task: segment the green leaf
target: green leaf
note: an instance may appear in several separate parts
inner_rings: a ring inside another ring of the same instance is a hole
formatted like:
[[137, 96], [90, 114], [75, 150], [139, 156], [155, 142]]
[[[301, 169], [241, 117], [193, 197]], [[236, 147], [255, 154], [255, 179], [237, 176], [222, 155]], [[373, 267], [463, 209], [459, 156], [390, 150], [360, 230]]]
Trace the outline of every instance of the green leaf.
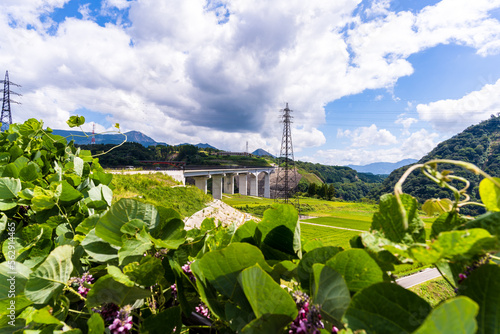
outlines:
[[83, 234], [86, 235], [93, 229], [94, 229], [96, 224], [100, 217], [99, 215], [93, 215], [86, 218], [76, 227], [75, 231]]
[[158, 225], [159, 215], [156, 209], [153, 205], [147, 204], [131, 199], [120, 199], [117, 203], [113, 204], [107, 213], [103, 215], [96, 225], [96, 235], [110, 243], [117, 246], [121, 246], [122, 242], [121, 238], [123, 234], [120, 230], [123, 225], [133, 219], [139, 219], [144, 221], [150, 230], [155, 228]]
[[[449, 333], [460, 334], [471, 334], [476, 333], [477, 327], [475, 317], [478, 312], [478, 305], [468, 298], [464, 297], [459, 297], [445, 301], [436, 307], [429, 315], [424, 322], [413, 334], [445, 334]], [[498, 331], [491, 331], [490, 333], [498, 333]]]
[[[500, 190], [490, 179], [484, 178], [480, 183], [479, 188], [479, 192], [481, 200], [486, 207], [489, 211], [500, 211]], [[500, 183], [500, 178], [495, 177], [494, 180]]]
[[256, 223], [252, 220], [246, 222], [237, 229], [233, 236], [231, 240], [231, 243], [238, 242], [243, 242], [255, 245], [257, 245], [257, 241], [255, 239], [255, 234], [257, 227], [257, 223]]
[[32, 209], [36, 211], [41, 211], [50, 209], [55, 206], [57, 202], [57, 198], [55, 193], [51, 190], [47, 190], [38, 186], [36, 186], [33, 193], [32, 204]]
[[19, 173], [19, 176], [21, 180], [27, 182], [31, 182], [36, 180], [41, 177], [41, 170], [39, 166], [35, 163], [33, 162], [29, 162], [26, 166], [21, 169]]
[[[298, 312], [293, 298], [263, 270], [257, 264], [242, 271], [238, 277], [238, 281], [246, 296], [257, 319], [267, 316], [279, 316], [279, 318], [274, 317], [274, 326], [273, 331], [277, 328], [283, 329], [297, 316]], [[247, 328], [244, 332], [250, 328]]]
[[122, 307], [129, 304], [133, 304], [138, 300], [145, 299], [151, 295], [151, 291], [136, 287], [129, 287], [116, 281], [109, 275], [105, 275], [100, 278], [94, 283], [87, 296], [87, 307], [95, 307], [100, 306], [106, 303], [112, 303]]
[[426, 245], [422, 245], [418, 244], [414, 245], [409, 248], [409, 256], [415, 260], [424, 264], [433, 264], [445, 259], [456, 261], [463, 260], [468, 260], [479, 254], [483, 254], [498, 247], [498, 240], [483, 229], [478, 228], [463, 231], [456, 231], [442, 232], [436, 241], [430, 242]]
[[316, 248], [309, 252], [305, 254], [299, 263], [297, 269], [297, 273], [301, 283], [302, 288], [307, 291], [310, 286], [310, 278], [313, 271], [312, 266], [317, 263], [325, 264], [327, 261], [338, 253], [342, 251], [341, 247], [328, 246], [326, 247]]
[[480, 306], [477, 317], [477, 321], [479, 328], [477, 333], [500, 333], [500, 268], [498, 265], [488, 264], [480, 267], [472, 272], [459, 286], [459, 294], [469, 297]]
[[64, 323], [60, 320], [54, 317], [50, 312], [53, 309], [48, 305], [44, 307], [44, 308], [36, 310], [32, 315], [31, 320], [36, 323], [43, 324], [47, 324], [64, 325]]
[[30, 275], [25, 288], [25, 296], [36, 304], [46, 304], [55, 294], [60, 293], [69, 280], [73, 267], [71, 260], [73, 252], [73, 246], [65, 245], [56, 248], [50, 253], [45, 261], [32, 273]]
[[0, 264], [0, 315], [8, 314], [11, 300], [15, 300], [15, 305], [16, 313], [33, 303], [25, 298], [24, 293], [25, 285], [31, 272], [31, 270], [22, 263], [11, 261], [6, 261], [1, 263]]
[[84, 116], [80, 116], [76, 115], [77, 116], [70, 116], [69, 121], [68, 119], [67, 123], [71, 128], [80, 126], [84, 124], [85, 122], [85, 118]]
[[18, 192], [20, 192], [22, 188], [20, 179], [11, 178], [3, 177], [1, 178], [0, 179], [0, 199], [4, 200], [13, 199], [18, 197]]
[[120, 229], [120, 231], [124, 233], [129, 235], [134, 236], [138, 233], [139, 233], [145, 228], [147, 228], [146, 224], [141, 220], [139, 219], [132, 219], [124, 224]]
[[109, 266], [105, 269], [107, 269], [108, 275], [110, 275], [114, 280], [127, 286], [127, 287], [131, 287], [135, 286], [135, 283], [125, 274], [118, 267], [114, 266]]
[[343, 276], [331, 268], [322, 264], [313, 264], [313, 279], [311, 291], [314, 304], [319, 304], [322, 316], [328, 321], [335, 323], [340, 323], [343, 316], [351, 300], [350, 293]]
[[104, 321], [101, 316], [97, 313], [93, 313], [92, 315], [87, 322], [88, 330], [88, 334], [100, 334], [104, 333], [105, 327]]
[[127, 265], [123, 268], [123, 272], [132, 280], [138, 284], [144, 286], [152, 286], [162, 281], [165, 273], [165, 271], [162, 265], [162, 261], [160, 259], [150, 256], [146, 256], [141, 259], [140, 263], [134, 262]]
[[332, 268], [343, 276], [350, 290], [354, 292], [358, 291], [373, 284], [384, 281], [384, 273], [377, 263], [365, 250], [359, 249], [350, 249], [339, 253], [334, 257], [326, 262], [326, 265]]
[[360, 291], [354, 295], [350, 304], [344, 316], [344, 320], [350, 329], [356, 330], [364, 329], [369, 333], [399, 334], [406, 333], [411, 333], [417, 329], [422, 323], [430, 312], [432, 308], [427, 302], [414, 293], [403, 288], [396, 284], [383, 282], [372, 285]]
[[66, 181], [62, 181], [61, 183], [62, 187], [62, 191], [60, 196], [59, 197], [61, 204], [66, 205], [71, 205], [83, 198], [83, 196], [81, 192], [77, 190]]
[[153, 238], [150, 238], [158, 248], [176, 249], [185, 242], [186, 231], [184, 229], [184, 223], [181, 219], [175, 218], [168, 221], [160, 223], [156, 229], [151, 233]]
[[447, 212], [442, 214], [433, 222], [432, 227], [431, 238], [438, 238], [439, 233], [452, 230], [466, 222], [467, 220], [463, 218], [456, 212]]
[[119, 265], [126, 265], [129, 263], [137, 261], [138, 262], [144, 255], [153, 245], [147, 232], [143, 229], [140, 234], [136, 234], [135, 237], [129, 238], [122, 238], [122, 247], [118, 250]]
[[481, 228], [487, 231], [492, 235], [500, 236], [500, 212], [488, 212], [484, 214], [477, 217], [473, 220], [468, 222], [462, 226], [457, 228], [461, 230], [466, 229]]
[[399, 208], [396, 197], [391, 194], [387, 194], [380, 197], [379, 211], [373, 215], [372, 230], [380, 231], [386, 238], [394, 242], [399, 243], [412, 244], [415, 242], [425, 242], [426, 236], [423, 222], [417, 214], [418, 206], [416, 199], [406, 194], [401, 194], [401, 199], [405, 208], [408, 222], [408, 230], [405, 230], [402, 217]]
[[298, 222], [298, 214], [295, 208], [291, 205], [274, 205], [272, 208], [265, 211], [262, 221], [257, 225], [257, 229], [261, 234], [260, 243], [265, 245], [272, 249], [264, 249], [262, 250], [267, 259], [287, 260], [284, 258], [277, 258], [276, 253], [271, 250], [273, 249], [283, 253], [301, 258], [302, 254], [300, 236], [300, 225]]
[[175, 328], [180, 331], [182, 325], [181, 310], [179, 306], [168, 308], [157, 314], [148, 317], [142, 322], [141, 327], [140, 333], [151, 334], [156, 334], [173, 333]]
[[85, 251], [95, 260], [101, 262], [107, 262], [112, 261], [118, 259], [118, 253], [119, 247], [112, 245], [97, 236], [93, 228], [87, 235], [81, 244]]
[[429, 216], [433, 216], [435, 213], [442, 214], [451, 210], [453, 206], [453, 202], [450, 199], [446, 198], [444, 199], [430, 199], [425, 202], [422, 206], [422, 210]]

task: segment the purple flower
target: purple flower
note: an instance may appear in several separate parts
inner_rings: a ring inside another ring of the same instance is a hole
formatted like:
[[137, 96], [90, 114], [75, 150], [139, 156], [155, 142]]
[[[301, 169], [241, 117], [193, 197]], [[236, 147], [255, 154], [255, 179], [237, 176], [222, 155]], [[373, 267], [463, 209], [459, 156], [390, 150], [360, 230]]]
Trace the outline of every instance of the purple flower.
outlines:
[[75, 285], [79, 286], [77, 291], [81, 296], [86, 297], [90, 289], [90, 288], [84, 285], [84, 283], [89, 284], [93, 283], [95, 279], [94, 279], [92, 275], [87, 272], [85, 272], [80, 279], [80, 277], [71, 277], [69, 282], [71, 285]]
[[298, 291], [293, 293], [293, 297], [296, 303], [298, 310], [298, 314], [296, 318], [290, 325], [289, 334], [320, 334], [320, 329], [324, 329], [324, 325], [321, 318], [319, 307], [310, 304], [310, 297], [306, 294], [300, 291]]

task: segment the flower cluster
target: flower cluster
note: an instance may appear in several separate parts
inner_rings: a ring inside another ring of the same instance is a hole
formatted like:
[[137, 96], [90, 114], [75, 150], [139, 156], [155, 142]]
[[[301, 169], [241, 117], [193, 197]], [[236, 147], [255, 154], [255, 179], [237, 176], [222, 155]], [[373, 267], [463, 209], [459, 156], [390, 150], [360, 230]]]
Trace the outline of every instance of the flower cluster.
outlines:
[[190, 261], [186, 263], [188, 264], [183, 265], [182, 268], [182, 269], [184, 272], [189, 278], [192, 282], [195, 282], [197, 280], [192, 272], [190, 267], [193, 262], [194, 261]]
[[207, 318], [210, 318], [210, 311], [205, 304], [201, 302], [198, 306], [195, 307], [195, 312]]
[[490, 255], [487, 255], [474, 262], [469, 266], [466, 266], [464, 272], [459, 274], [459, 278], [458, 283], [460, 284], [475, 270], [481, 266], [488, 263], [490, 259]]
[[127, 305], [118, 311], [112, 323], [109, 327], [111, 334], [127, 334], [131, 330], [133, 325], [132, 321], [132, 317], [130, 314], [132, 308], [131, 307]]
[[107, 303], [102, 306], [99, 310], [95, 309], [93, 310], [98, 313], [99, 312], [105, 323], [110, 324], [108, 328], [109, 328], [111, 334], [128, 334], [131, 330], [133, 325], [131, 313], [132, 308], [129, 304], [120, 309], [118, 306], [112, 303]]
[[94, 279], [92, 275], [87, 272], [86, 272], [81, 276], [83, 277], [71, 277], [69, 282], [74, 288], [78, 287], [77, 291], [81, 296], [86, 297], [90, 289], [90, 288], [85, 285], [86, 284], [84, 283], [89, 284], [93, 283], [95, 279]]
[[299, 311], [298, 315], [295, 320], [291, 323], [289, 331], [290, 334], [300, 333], [303, 334], [320, 334], [320, 329], [324, 329], [324, 325], [321, 318], [319, 307], [311, 305], [309, 296], [301, 291], [297, 291], [293, 293], [293, 297], [296, 303], [297, 307]]

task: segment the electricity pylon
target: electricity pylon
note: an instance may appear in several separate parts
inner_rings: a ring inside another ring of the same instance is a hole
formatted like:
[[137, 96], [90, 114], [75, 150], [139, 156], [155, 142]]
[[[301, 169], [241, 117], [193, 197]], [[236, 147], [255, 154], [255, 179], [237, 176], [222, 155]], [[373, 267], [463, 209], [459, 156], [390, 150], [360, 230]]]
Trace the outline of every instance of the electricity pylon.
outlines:
[[299, 199], [293, 197], [297, 183], [297, 172], [295, 167], [291, 131], [291, 125], [293, 117], [287, 103], [286, 106], [282, 111], [281, 121], [283, 124], [283, 131], [280, 155], [278, 161], [278, 165], [276, 181], [275, 193], [274, 197], [276, 201], [295, 205], [299, 210]]
[[10, 81], [9, 80], [8, 71], [6, 71], [5, 80], [1, 80], [0, 83], [4, 83], [4, 89], [1, 91], [3, 92], [2, 109], [0, 121], [1, 123], [1, 131], [7, 130], [12, 122], [11, 103], [21, 104], [20, 103], [10, 99], [11, 94], [21, 96], [21, 94], [14, 92], [10, 90], [10, 85], [21, 87], [21, 86]]

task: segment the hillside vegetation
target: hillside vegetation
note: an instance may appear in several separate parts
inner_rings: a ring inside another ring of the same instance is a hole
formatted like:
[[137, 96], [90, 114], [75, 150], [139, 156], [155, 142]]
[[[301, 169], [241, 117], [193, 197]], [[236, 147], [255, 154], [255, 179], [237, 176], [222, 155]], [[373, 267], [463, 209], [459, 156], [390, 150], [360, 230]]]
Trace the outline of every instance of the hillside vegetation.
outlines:
[[[494, 176], [500, 176], [500, 118], [493, 116], [491, 118], [476, 125], [471, 126], [462, 132], [447, 140], [442, 142], [434, 149], [421, 159], [418, 163], [421, 163], [436, 159], [447, 159], [460, 160], [472, 163], [476, 165], [481, 169]], [[403, 186], [403, 191], [410, 194], [418, 199], [421, 204], [425, 199], [430, 198], [451, 198], [451, 192], [438, 186], [425, 177], [420, 173], [414, 172], [406, 181]], [[396, 170], [383, 182], [381, 187], [372, 192], [371, 198], [378, 198], [381, 194], [391, 192], [395, 184], [407, 169], [408, 165]], [[456, 167], [451, 169], [454, 175], [465, 177], [471, 182], [469, 194], [471, 194], [473, 200], [479, 200], [478, 188], [480, 177], [472, 174], [472, 173]], [[472, 214], [482, 213], [484, 210], [475, 207], [473, 208], [464, 208], [465, 212]], [[456, 183], [458, 187], [462, 187], [463, 184]]]
[[113, 176], [112, 184], [114, 187], [114, 201], [124, 198], [133, 198], [142, 202], [152, 204], [158, 207], [160, 214], [167, 208], [175, 209], [183, 216], [187, 217], [204, 208], [206, 203], [211, 200], [211, 196], [205, 194], [197, 188], [193, 186], [181, 186], [169, 176], [158, 173], [153, 174], [135, 174], [131, 175], [115, 174]]

